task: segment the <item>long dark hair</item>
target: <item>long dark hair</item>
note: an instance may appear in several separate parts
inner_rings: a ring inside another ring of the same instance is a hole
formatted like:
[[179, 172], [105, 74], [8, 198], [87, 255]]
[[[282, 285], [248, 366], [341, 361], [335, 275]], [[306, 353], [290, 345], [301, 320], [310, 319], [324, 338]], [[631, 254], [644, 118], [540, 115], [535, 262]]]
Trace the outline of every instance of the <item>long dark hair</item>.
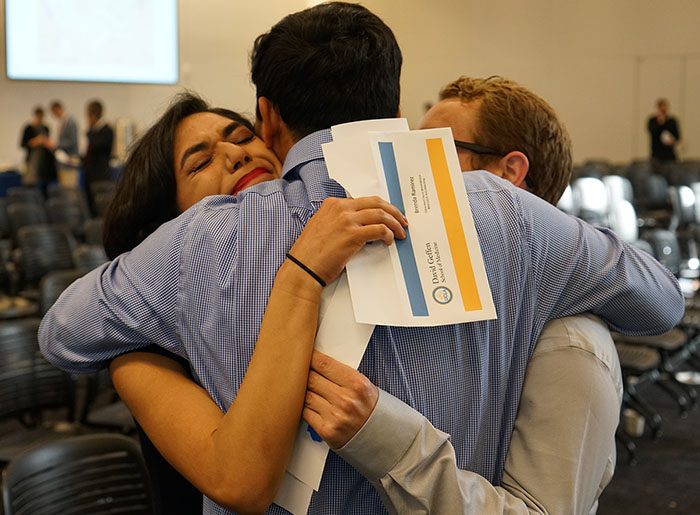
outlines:
[[213, 108], [205, 101], [194, 93], [187, 92], [177, 95], [167, 110], [134, 145], [129, 153], [113, 200], [105, 216], [103, 244], [110, 259], [135, 247], [162, 224], [180, 215], [177, 205], [174, 160], [174, 142], [177, 126], [185, 118], [196, 113], [209, 112], [234, 120], [253, 131], [251, 122], [238, 113], [222, 108]]

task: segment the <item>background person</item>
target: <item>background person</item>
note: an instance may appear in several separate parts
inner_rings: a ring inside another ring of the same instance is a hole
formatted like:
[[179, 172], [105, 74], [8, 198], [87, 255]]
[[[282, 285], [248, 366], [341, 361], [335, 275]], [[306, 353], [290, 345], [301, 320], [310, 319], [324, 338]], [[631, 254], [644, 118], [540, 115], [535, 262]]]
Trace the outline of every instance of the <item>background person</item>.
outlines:
[[91, 100], [86, 107], [86, 115], [88, 127], [87, 135], [88, 145], [82, 160], [82, 166], [84, 174], [84, 183], [92, 215], [97, 215], [95, 201], [91, 189], [93, 183], [112, 179], [110, 166], [114, 137], [113, 128], [103, 120], [103, 104], [98, 100]]
[[53, 146], [54, 150], [59, 150], [66, 153], [69, 158], [71, 158], [79, 155], [77, 125], [75, 119], [65, 111], [63, 104], [57, 100], [53, 100], [50, 105], [51, 112], [57, 121], [57, 136]]
[[650, 135], [651, 151], [651, 156], [653, 160], [660, 161], [677, 161], [676, 146], [681, 137], [679, 125], [677, 119], [669, 114], [669, 104], [666, 99], [661, 98], [656, 101], [657, 112], [648, 119], [647, 128]]
[[47, 185], [51, 182], [56, 180], [57, 175], [55, 159], [50, 148], [49, 133], [49, 128], [44, 123], [44, 109], [38, 106], [34, 108], [32, 120], [23, 128], [20, 142], [20, 146], [25, 149], [25, 159], [26, 171], [24, 182], [30, 185], [37, 184], [45, 196]]

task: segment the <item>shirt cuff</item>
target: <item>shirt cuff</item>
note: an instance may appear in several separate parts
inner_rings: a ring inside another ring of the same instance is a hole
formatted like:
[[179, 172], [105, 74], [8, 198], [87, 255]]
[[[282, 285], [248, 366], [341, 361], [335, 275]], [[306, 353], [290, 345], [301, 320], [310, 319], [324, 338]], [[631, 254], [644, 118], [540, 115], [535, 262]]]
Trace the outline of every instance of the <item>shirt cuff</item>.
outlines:
[[377, 480], [385, 476], [404, 455], [416, 437], [425, 420], [421, 414], [400, 400], [379, 388], [379, 395], [377, 403], [369, 418], [356, 434], [341, 448], [333, 450], [370, 481]]

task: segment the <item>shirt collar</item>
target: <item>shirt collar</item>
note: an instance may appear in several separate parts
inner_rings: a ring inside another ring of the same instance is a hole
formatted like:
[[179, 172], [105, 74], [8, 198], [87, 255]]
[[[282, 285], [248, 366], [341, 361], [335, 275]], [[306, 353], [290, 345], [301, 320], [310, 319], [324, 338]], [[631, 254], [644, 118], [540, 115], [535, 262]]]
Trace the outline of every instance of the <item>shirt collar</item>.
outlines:
[[300, 166], [311, 161], [323, 159], [322, 144], [332, 142], [332, 137], [330, 129], [325, 129], [313, 133], [306, 136], [297, 142], [289, 151], [285, 160], [282, 171], [282, 177], [286, 179], [288, 174], [296, 169]]

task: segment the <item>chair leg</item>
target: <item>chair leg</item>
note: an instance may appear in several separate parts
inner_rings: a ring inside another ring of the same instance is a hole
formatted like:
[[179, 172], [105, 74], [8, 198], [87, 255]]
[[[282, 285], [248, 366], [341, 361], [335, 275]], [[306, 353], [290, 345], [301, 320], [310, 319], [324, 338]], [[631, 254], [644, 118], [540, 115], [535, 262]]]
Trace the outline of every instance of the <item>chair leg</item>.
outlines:
[[629, 391], [625, 393], [625, 403], [638, 412], [643, 416], [651, 432], [653, 439], [658, 439], [662, 434], [662, 419], [659, 413], [654, 410], [651, 406], [634, 392]]
[[691, 406], [691, 401], [686, 393], [685, 388], [682, 387], [681, 383], [677, 382], [674, 377], [670, 375], [654, 383], [657, 385], [675, 401], [679, 407], [681, 418], [686, 418], [688, 414], [688, 411]]
[[617, 428], [615, 436], [616, 440], [620, 442], [624, 447], [627, 453], [627, 464], [631, 466], [636, 466], [637, 462], [636, 454], [637, 446], [633, 439], [620, 427]]

